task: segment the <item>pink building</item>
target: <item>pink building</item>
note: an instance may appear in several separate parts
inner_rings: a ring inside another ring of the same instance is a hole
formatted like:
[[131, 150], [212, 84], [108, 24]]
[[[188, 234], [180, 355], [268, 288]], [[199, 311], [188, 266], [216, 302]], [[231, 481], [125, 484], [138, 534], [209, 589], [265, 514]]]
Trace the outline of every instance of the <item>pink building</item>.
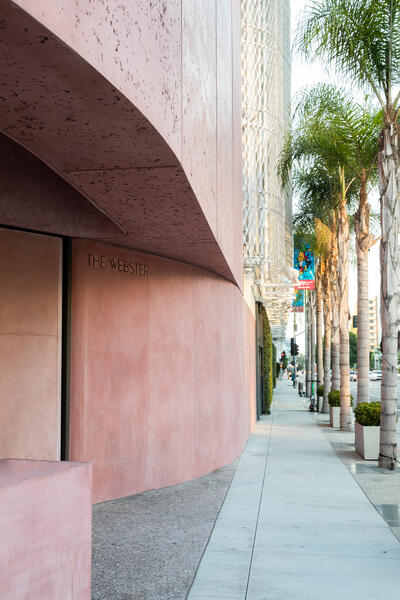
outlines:
[[0, 458], [92, 462], [94, 503], [196, 478], [231, 461], [241, 452], [255, 419], [255, 321], [243, 298], [242, 247], [240, 75], [240, 0], [97, 1], [89, 0], [0, 0], [2, 79], [0, 93], [0, 190], [0, 338], [2, 435], [0, 441]]

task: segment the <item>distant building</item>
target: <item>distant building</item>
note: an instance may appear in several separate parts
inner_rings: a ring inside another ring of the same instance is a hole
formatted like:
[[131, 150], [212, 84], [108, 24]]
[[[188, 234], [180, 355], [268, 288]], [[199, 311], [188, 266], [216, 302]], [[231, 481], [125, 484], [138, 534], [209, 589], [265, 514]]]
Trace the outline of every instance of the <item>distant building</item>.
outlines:
[[267, 3], [244, 0], [242, 4], [242, 65], [243, 181], [244, 241], [244, 264], [247, 283], [251, 285], [255, 300], [263, 304], [270, 320], [273, 339], [282, 344], [285, 337], [287, 321], [293, 295], [294, 272], [292, 268], [293, 260], [292, 225], [292, 200], [291, 189], [283, 190], [277, 174], [277, 161], [290, 125], [291, 69], [290, 46], [290, 1], [286, 0], [274, 3]]
[[262, 334], [264, 308], [268, 316], [273, 341], [278, 350], [283, 349], [287, 323], [293, 295], [294, 272], [292, 268], [293, 258], [292, 229], [292, 197], [290, 189], [283, 190], [277, 175], [277, 161], [284, 142], [284, 137], [290, 126], [291, 70], [290, 37], [290, 0], [282, 0], [275, 2], [255, 2], [251, 0], [242, 0], [242, 119], [244, 271], [245, 275], [244, 288], [245, 298], [256, 319], [257, 343], [257, 413], [261, 413], [263, 370], [263, 357]]
[[[379, 346], [379, 339], [378, 312], [378, 306], [377, 297], [368, 300], [368, 320], [369, 342], [369, 346], [370, 352], [374, 352]], [[355, 311], [351, 318], [349, 331], [357, 335], [357, 307], [355, 307]]]

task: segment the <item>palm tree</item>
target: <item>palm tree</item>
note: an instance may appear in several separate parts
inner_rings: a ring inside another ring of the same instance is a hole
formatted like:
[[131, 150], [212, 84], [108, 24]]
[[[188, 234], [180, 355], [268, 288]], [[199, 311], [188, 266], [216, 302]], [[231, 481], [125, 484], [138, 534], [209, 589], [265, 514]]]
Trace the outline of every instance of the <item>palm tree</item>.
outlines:
[[329, 410], [328, 403], [328, 396], [330, 389], [331, 345], [331, 337], [332, 333], [331, 320], [332, 309], [331, 294], [331, 279], [329, 253], [332, 239], [332, 233], [328, 226], [319, 219], [315, 219], [316, 237], [318, 244], [318, 250], [321, 262], [322, 280], [323, 311], [324, 325], [324, 337], [323, 358], [324, 372], [323, 376], [324, 384], [324, 392], [322, 412], [327, 414]]
[[332, 314], [332, 390], [340, 390], [340, 344], [339, 321], [339, 298], [338, 283], [339, 261], [338, 255], [337, 218], [337, 209], [332, 212], [331, 225], [331, 231], [330, 266], [329, 264], [330, 272], [331, 306]]
[[381, 428], [379, 466], [394, 469], [397, 457], [396, 428], [397, 404], [397, 355], [399, 319], [398, 266], [398, 239], [400, 170], [399, 151], [399, 130], [398, 121], [400, 94], [398, 87], [400, 83], [400, 0], [313, 0], [306, 11], [297, 31], [297, 46], [309, 59], [318, 58], [333, 65], [353, 82], [370, 89], [377, 99], [382, 109], [383, 121], [378, 162], [381, 209], [381, 314], [382, 336]]
[[[349, 103], [338, 91], [326, 86], [317, 86], [305, 93], [297, 109], [298, 126], [285, 146], [278, 166], [283, 180], [287, 177], [293, 160], [308, 160], [317, 159], [325, 163], [326, 167], [333, 175], [334, 171], [339, 182], [337, 198], [337, 224], [338, 272], [337, 285], [332, 280], [333, 300], [333, 333], [336, 334], [336, 300], [339, 300], [340, 371], [341, 421], [341, 429], [350, 430], [352, 426], [352, 416], [350, 402], [350, 378], [348, 324], [348, 251], [350, 238], [349, 219], [347, 212], [347, 204], [350, 192], [355, 189], [355, 173], [348, 167], [354, 155], [354, 142], [348, 137], [343, 139], [342, 133], [344, 114], [347, 120], [354, 115], [358, 116], [358, 109], [354, 108], [349, 114]], [[336, 350], [337, 338], [333, 339], [333, 349]], [[333, 360], [332, 365], [334, 370], [337, 363]]]
[[305, 297], [306, 325], [306, 395], [311, 398], [312, 396], [312, 388], [313, 374], [315, 371], [315, 354], [314, 350], [315, 346], [314, 326], [314, 311], [312, 294], [312, 290], [306, 290]]
[[343, 166], [339, 166], [339, 181], [341, 190], [339, 199], [338, 218], [338, 234], [337, 243], [339, 258], [339, 274], [338, 278], [339, 300], [339, 323], [340, 345], [340, 424], [341, 430], [347, 431], [351, 431], [352, 427], [352, 418], [350, 398], [350, 375], [349, 352], [348, 321], [349, 317], [348, 296], [348, 273], [349, 269], [348, 256], [350, 237], [350, 230], [349, 217], [347, 211], [347, 205], [349, 184], [346, 181], [345, 171]]
[[[332, 226], [332, 217], [337, 201], [337, 185], [335, 188], [335, 180], [321, 163], [315, 162], [312, 166], [308, 165], [304, 169], [295, 168], [292, 176], [293, 186], [300, 199], [293, 221], [296, 236], [300, 239], [306, 239], [317, 254], [320, 267], [316, 280], [317, 290], [319, 286], [318, 278], [321, 278], [321, 282], [323, 301], [324, 333], [323, 364], [323, 372], [324, 396], [322, 412], [328, 413], [328, 394], [330, 390], [331, 344], [331, 272], [330, 263], [332, 258], [331, 245], [332, 234], [328, 224]], [[340, 385], [339, 372], [339, 355], [335, 361], [337, 372], [333, 371], [333, 381], [338, 380], [338, 386]], [[322, 331], [317, 326], [317, 348], [322, 347]], [[317, 373], [320, 361], [317, 357]]]
[[317, 375], [317, 386], [320, 386], [323, 382], [323, 331], [323, 320], [322, 297], [322, 262], [319, 257], [316, 271], [315, 284], [316, 310], [316, 353]]
[[[329, 161], [334, 165], [336, 161], [356, 180], [359, 191], [358, 209], [354, 220], [356, 243], [358, 294], [357, 298], [358, 330], [358, 360], [357, 403], [369, 401], [369, 342], [368, 319], [368, 252], [376, 241], [370, 233], [370, 207], [367, 200], [368, 188], [377, 181], [378, 136], [382, 126], [382, 113], [372, 106], [358, 104], [350, 97], [333, 86], [325, 85], [318, 85], [305, 94], [301, 107], [302, 113], [302, 121], [306, 120], [313, 127], [317, 127], [331, 137], [331, 147], [327, 150], [330, 154]], [[338, 215], [340, 232], [348, 228], [345, 208]], [[345, 313], [348, 309], [343, 307], [341, 319], [346, 319]], [[343, 340], [348, 338], [343, 324]], [[338, 249], [343, 249], [341, 240]]]

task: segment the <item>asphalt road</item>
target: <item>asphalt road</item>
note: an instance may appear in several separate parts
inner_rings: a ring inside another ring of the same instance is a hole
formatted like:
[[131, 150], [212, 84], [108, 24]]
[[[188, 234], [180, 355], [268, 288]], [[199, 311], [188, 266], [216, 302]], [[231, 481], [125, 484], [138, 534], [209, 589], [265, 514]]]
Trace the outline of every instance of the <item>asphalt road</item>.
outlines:
[[[370, 397], [371, 401], [380, 401], [381, 397], [381, 381], [370, 381]], [[350, 382], [351, 393], [355, 400], [357, 395], [357, 382]], [[397, 409], [400, 416], [400, 378], [398, 378]], [[304, 381], [304, 375], [299, 375], [298, 381]]]
[[[371, 401], [380, 401], [381, 397], [381, 381], [370, 381], [370, 397]], [[357, 395], [357, 382], [350, 382], [351, 393], [355, 399]], [[400, 379], [398, 379], [398, 388], [397, 397], [398, 413], [400, 413]]]

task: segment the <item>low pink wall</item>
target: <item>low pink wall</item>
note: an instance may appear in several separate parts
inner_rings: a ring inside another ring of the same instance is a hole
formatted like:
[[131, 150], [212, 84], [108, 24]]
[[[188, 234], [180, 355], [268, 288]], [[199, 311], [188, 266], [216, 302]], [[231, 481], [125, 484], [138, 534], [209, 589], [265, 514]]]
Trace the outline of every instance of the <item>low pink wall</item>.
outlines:
[[70, 600], [90, 600], [91, 554], [91, 465], [66, 462], [34, 461], [6, 459], [0, 461], [0, 534], [2, 542], [0, 546], [0, 598], [10, 600]]
[[71, 390], [71, 427], [70, 456], [72, 460], [92, 460], [94, 468], [94, 501], [100, 501], [173, 484], [200, 476], [233, 460], [243, 448], [255, 419], [254, 319], [246, 307], [241, 292], [232, 284], [196, 267], [125, 249], [76, 239], [73, 243], [72, 271]]

